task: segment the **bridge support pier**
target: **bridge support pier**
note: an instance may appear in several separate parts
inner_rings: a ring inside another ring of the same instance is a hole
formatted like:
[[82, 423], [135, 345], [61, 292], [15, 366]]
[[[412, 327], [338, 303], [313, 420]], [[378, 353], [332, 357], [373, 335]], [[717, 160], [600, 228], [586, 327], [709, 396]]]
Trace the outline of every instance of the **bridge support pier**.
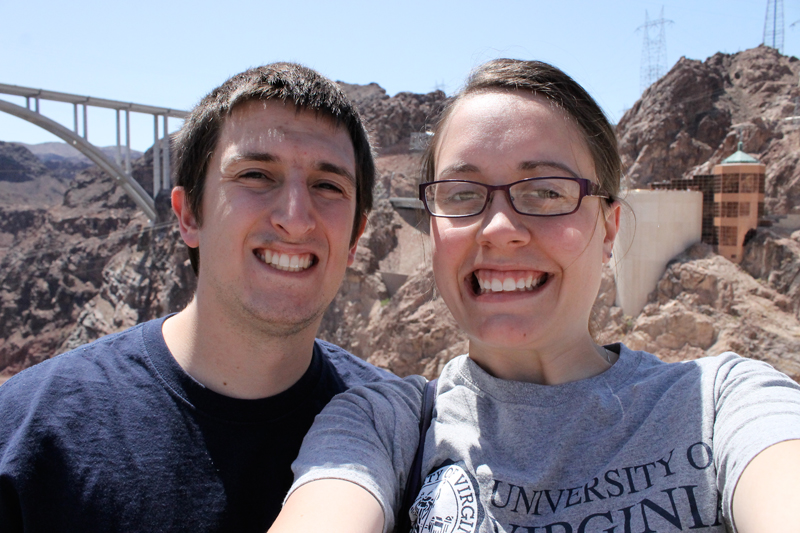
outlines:
[[159, 119], [158, 115], [153, 115], [154, 123], [154, 140], [152, 158], [153, 156], [153, 198], [157, 197], [161, 187], [161, 159], [160, 150], [159, 127]]
[[162, 188], [168, 191], [171, 189], [171, 172], [170, 165], [171, 145], [168, 127], [168, 116], [163, 114], [163, 127], [165, 143], [163, 151], [163, 177]]

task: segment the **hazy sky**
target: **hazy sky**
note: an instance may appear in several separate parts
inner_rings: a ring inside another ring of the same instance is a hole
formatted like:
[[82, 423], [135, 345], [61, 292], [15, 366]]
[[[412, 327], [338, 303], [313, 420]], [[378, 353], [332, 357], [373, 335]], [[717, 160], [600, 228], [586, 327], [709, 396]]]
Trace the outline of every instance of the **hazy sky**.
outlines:
[[[299, 61], [334, 79], [363, 84], [376, 81], [392, 95], [401, 91], [426, 92], [440, 87], [450, 94], [460, 86], [470, 69], [487, 60], [502, 56], [550, 61], [585, 85], [615, 123], [639, 97], [643, 33], [636, 29], [644, 23], [646, 10], [654, 20], [664, 8], [664, 17], [674, 22], [666, 27], [667, 61], [670, 68], [681, 56], [703, 60], [717, 52], [733, 53], [761, 44], [767, 0], [713, 0], [539, 1], [359, 1], [332, 2], [293, 0], [284, 2], [232, 0], [226, 2], [149, 0], [135, 2], [0, 0], [0, 83], [4, 83], [188, 110], [207, 92], [233, 74], [250, 67], [277, 60]], [[0, 140], [36, 143], [58, 140], [32, 125], [0, 112]], [[114, 144], [113, 111], [95, 109], [89, 116], [89, 140], [100, 145]], [[800, 0], [784, 2], [785, 55], [800, 55], [800, 25], [789, 27], [800, 18]], [[152, 118], [134, 115], [132, 145], [141, 151], [152, 144]], [[72, 107], [66, 104], [42, 103], [45, 113], [72, 127]], [[0, 95], [17, 104], [25, 100]]]

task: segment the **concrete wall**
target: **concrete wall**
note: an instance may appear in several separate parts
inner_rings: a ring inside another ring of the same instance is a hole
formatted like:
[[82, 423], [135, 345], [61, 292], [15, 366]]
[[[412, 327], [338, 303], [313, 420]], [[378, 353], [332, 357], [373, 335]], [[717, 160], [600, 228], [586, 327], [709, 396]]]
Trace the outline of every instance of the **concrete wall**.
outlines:
[[616, 301], [626, 315], [635, 316], [639, 314], [646, 303], [648, 295], [655, 289], [658, 281], [662, 276], [668, 262], [691, 245], [701, 240], [702, 222], [702, 193], [697, 191], [653, 190], [629, 190], [624, 198], [635, 213], [635, 220], [623, 209], [622, 227], [615, 244], [613, 262], [616, 274], [617, 292]]

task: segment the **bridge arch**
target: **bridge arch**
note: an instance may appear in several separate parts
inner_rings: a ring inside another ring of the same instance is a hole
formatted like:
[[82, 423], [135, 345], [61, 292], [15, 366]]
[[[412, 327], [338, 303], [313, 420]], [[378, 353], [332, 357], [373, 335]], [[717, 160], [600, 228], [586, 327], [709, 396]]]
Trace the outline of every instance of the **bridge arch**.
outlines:
[[0, 99], [0, 110], [32, 123], [59, 137], [78, 150], [104, 171], [111, 175], [142, 211], [147, 215], [151, 222], [155, 222], [156, 218], [155, 204], [153, 199], [148, 194], [135, 180], [106, 155], [86, 140], [57, 122], [27, 108]]

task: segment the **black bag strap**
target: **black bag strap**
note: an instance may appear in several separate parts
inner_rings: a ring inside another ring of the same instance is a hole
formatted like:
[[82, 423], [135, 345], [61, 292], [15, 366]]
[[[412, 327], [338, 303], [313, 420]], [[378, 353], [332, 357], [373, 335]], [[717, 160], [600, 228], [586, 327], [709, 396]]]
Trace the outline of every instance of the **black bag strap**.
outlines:
[[408, 477], [403, 499], [403, 504], [397, 517], [395, 533], [409, 533], [411, 528], [409, 512], [422, 486], [422, 465], [424, 450], [425, 438], [432, 421], [432, 415], [436, 397], [437, 383], [438, 379], [432, 379], [425, 384], [422, 394], [422, 405], [421, 409], [419, 441], [415, 456]]

